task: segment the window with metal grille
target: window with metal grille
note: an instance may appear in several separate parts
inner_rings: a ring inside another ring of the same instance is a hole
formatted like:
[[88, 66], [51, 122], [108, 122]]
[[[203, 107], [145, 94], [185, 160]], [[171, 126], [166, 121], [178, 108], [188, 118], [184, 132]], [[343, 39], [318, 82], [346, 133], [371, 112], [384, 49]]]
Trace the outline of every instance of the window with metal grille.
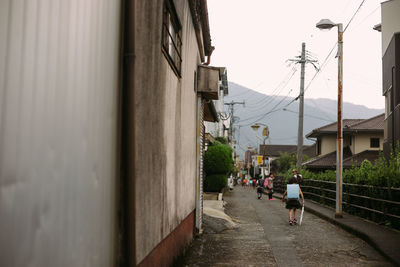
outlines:
[[379, 148], [380, 146], [380, 142], [379, 138], [370, 138], [370, 147], [373, 148]]
[[181, 36], [181, 26], [172, 0], [167, 0], [164, 2], [163, 15], [162, 40], [162, 50], [168, 61], [171, 66], [176, 74], [180, 77], [182, 60], [181, 55], [181, 49], [182, 45]]

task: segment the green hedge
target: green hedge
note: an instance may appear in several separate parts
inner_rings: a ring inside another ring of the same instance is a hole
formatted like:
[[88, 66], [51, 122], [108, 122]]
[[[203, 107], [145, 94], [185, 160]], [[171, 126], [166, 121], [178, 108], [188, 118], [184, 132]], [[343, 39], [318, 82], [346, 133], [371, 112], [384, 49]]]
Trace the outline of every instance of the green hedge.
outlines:
[[[381, 153], [379, 157], [376, 161], [374, 165], [368, 160], [363, 161], [360, 167], [355, 166], [350, 169], [343, 170], [343, 183], [368, 185], [384, 187], [400, 188], [400, 152], [391, 152], [391, 157], [388, 163]], [[330, 170], [317, 173], [305, 169], [298, 170], [302, 175], [304, 179], [309, 179], [330, 181], [335, 182], [336, 180], [336, 171]], [[287, 179], [292, 176], [291, 169], [289, 169], [284, 176]]]
[[221, 192], [221, 191], [227, 184], [227, 176], [224, 174], [213, 174], [215, 175], [210, 175], [205, 177], [204, 184], [204, 189], [202, 189], [206, 192]]
[[204, 160], [204, 170], [207, 175], [217, 174], [221, 174], [228, 175], [232, 170], [233, 164], [232, 155], [232, 151], [230, 147], [226, 145], [216, 142], [216, 145], [210, 146], [205, 153]]

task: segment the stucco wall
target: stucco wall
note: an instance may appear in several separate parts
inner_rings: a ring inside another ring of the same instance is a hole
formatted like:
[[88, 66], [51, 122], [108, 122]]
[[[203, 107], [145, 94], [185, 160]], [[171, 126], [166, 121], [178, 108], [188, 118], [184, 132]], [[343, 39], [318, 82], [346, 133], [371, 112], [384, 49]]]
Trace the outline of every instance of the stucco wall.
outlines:
[[[353, 153], [357, 154], [365, 150], [383, 150], [383, 134], [379, 135], [380, 134], [358, 134], [355, 136], [354, 149]], [[380, 139], [379, 143], [380, 147], [378, 148], [371, 148], [370, 145], [370, 138], [378, 138]]]
[[[382, 150], [383, 148], [383, 134], [379, 135], [380, 134], [373, 134], [359, 133], [352, 137], [352, 144], [350, 147], [352, 151], [353, 155], [361, 152], [365, 150]], [[332, 136], [324, 136], [322, 137], [321, 148], [321, 155], [324, 155], [334, 151], [336, 151], [336, 136], [330, 135]], [[370, 138], [379, 138], [380, 140], [380, 147], [378, 148], [371, 148], [370, 145]], [[348, 145], [348, 140], [344, 139], [343, 143], [344, 147]]]
[[113, 266], [115, 262], [115, 194], [118, 177], [117, 169], [118, 119], [118, 96], [120, 21], [120, 1], [97, 0], [29, 1], [1, 0], [0, 6], [0, 266]]
[[179, 19], [182, 25], [182, 78], [178, 79], [161, 51], [162, 13], [163, 0], [155, 1], [137, 1], [136, 10], [136, 76], [135, 80], [136, 134], [136, 202], [136, 262], [140, 263], [153, 249], [195, 209], [196, 149], [196, 93], [194, 89], [194, 74], [199, 63], [199, 57], [196, 39], [189, 8], [188, 1], [181, 0], [175, 2]]
[[323, 136], [321, 139], [321, 155], [324, 155], [330, 153], [334, 151], [336, 151], [336, 136], [334, 135], [330, 135], [326, 136]]

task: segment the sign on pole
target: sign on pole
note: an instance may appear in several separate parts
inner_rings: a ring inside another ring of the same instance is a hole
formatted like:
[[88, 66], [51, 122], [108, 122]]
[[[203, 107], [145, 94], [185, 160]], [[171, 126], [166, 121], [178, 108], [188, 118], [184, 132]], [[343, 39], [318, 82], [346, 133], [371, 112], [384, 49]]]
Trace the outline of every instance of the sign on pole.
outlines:
[[262, 165], [263, 161], [263, 156], [258, 156], [257, 161], [258, 165]]

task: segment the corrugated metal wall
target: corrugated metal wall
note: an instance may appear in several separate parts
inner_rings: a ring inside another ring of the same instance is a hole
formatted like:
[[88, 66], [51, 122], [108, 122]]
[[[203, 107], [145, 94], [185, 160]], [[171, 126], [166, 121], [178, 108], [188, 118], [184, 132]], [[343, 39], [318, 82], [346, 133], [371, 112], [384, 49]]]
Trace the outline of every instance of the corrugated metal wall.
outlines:
[[115, 192], [117, 172], [117, 147], [118, 85], [120, 1], [96, 0], [0, 0], [0, 266], [109, 266], [114, 264], [115, 214]]
[[204, 149], [204, 108], [204, 101], [200, 95], [198, 96], [197, 107], [198, 124], [197, 127], [197, 154], [198, 152], [197, 158], [198, 164], [197, 168], [196, 195], [196, 220], [195, 222], [197, 230], [200, 234], [202, 231], [203, 209], [203, 189], [204, 173], [203, 169]]

